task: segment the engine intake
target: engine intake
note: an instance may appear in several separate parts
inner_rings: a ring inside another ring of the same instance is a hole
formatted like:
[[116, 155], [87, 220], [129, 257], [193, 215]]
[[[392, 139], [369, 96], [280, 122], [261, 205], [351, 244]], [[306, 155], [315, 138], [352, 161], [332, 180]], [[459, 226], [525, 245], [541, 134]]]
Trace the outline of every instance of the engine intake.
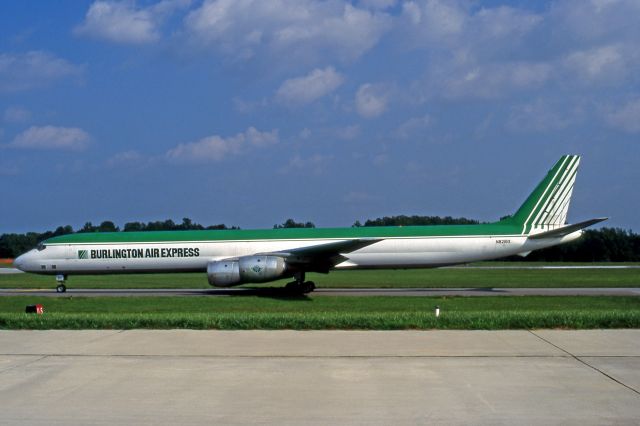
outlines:
[[242, 257], [210, 262], [207, 266], [207, 274], [210, 285], [218, 287], [228, 287], [248, 283], [258, 283], [276, 280], [284, 277], [287, 270], [287, 266], [284, 258], [277, 256], [242, 256]]

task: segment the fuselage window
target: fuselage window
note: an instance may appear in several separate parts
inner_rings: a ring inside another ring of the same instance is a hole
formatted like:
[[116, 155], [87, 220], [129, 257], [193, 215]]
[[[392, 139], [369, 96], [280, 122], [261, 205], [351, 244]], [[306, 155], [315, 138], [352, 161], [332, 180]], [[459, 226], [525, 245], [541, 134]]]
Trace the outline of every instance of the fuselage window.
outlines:
[[37, 246], [37, 250], [40, 251], [44, 250], [45, 248], [46, 250], [46, 245], [45, 245], [41, 243], [40, 242]]

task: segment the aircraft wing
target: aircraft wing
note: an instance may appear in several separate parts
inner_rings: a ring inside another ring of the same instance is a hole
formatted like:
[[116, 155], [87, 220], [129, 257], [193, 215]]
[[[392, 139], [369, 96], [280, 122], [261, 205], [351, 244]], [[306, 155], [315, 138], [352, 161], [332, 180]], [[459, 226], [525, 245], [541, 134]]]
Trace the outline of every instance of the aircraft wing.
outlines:
[[528, 236], [529, 239], [533, 239], [554, 238], [561, 237], [608, 219], [609, 218], [603, 217], [605, 218], [596, 218], [574, 224], [568, 225], [555, 229], [534, 234]]
[[349, 253], [381, 241], [381, 239], [369, 238], [363, 238], [359, 239], [351, 239], [332, 242], [274, 252], [264, 253], [260, 253], [260, 255], [272, 255], [284, 257], [288, 264], [298, 266], [305, 269], [323, 270], [328, 269], [345, 260], [343, 253]]

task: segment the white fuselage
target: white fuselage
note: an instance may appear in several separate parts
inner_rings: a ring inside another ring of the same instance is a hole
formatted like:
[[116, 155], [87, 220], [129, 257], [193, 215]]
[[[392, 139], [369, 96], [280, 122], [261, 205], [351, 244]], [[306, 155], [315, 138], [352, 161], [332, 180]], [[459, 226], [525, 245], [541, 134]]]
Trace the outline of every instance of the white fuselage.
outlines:
[[[118, 273], [173, 272], [206, 272], [208, 262], [262, 253], [270, 253], [345, 240], [341, 239], [279, 239], [271, 240], [172, 242], [49, 244], [42, 250], [34, 249], [16, 259], [16, 266], [24, 271], [43, 274], [95, 274]], [[341, 256], [347, 259], [336, 265], [336, 269], [407, 268], [425, 268], [499, 258], [516, 254], [520, 254], [574, 240], [581, 235], [581, 230], [562, 237], [531, 240], [524, 235], [411, 237], [397, 237], [385, 238], [374, 244]]]

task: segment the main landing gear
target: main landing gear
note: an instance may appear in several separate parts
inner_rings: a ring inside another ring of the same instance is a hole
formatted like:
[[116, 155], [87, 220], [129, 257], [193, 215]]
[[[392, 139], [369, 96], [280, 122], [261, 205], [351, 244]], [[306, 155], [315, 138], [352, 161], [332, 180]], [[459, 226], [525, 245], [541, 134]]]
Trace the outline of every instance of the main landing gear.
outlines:
[[56, 287], [56, 292], [61, 293], [67, 292], [66, 291], [66, 287], [64, 283], [66, 279], [66, 276], [64, 275], [58, 274], [60, 275], [56, 275], [56, 280], [58, 284]]
[[314, 282], [310, 281], [305, 281], [305, 272], [298, 272], [294, 277], [295, 281], [289, 283], [284, 287], [292, 293], [297, 294], [307, 294], [313, 291], [316, 287]]

